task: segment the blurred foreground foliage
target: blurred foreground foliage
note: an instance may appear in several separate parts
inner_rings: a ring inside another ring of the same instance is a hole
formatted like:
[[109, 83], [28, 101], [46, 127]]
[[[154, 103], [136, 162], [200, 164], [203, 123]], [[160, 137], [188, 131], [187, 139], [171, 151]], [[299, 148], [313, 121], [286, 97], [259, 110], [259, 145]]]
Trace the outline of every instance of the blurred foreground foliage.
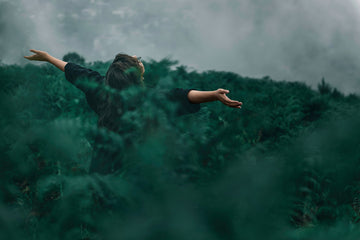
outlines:
[[[316, 91], [302, 83], [273, 81], [268, 77], [252, 79], [229, 72], [210, 71], [199, 73], [168, 59], [157, 62], [153, 60], [144, 63], [146, 68], [145, 81], [148, 87], [145, 100], [134, 110], [126, 112], [123, 116], [124, 130], [129, 130], [126, 136], [134, 143], [132, 148], [122, 148], [125, 136], [98, 129], [96, 116], [88, 106], [82, 93], [66, 81], [63, 73], [50, 65], [0, 66], [1, 155], [0, 228], [0, 239], [268, 239], [360, 239], [360, 201], [360, 98], [354, 94], [346, 96], [322, 80]], [[200, 112], [174, 119], [168, 112], [174, 107], [169, 104], [158, 104], [164, 101], [157, 95], [158, 91], [175, 87], [192, 88], [200, 90], [230, 89], [229, 98], [244, 101], [243, 109], [231, 109], [217, 102], [203, 104]], [[88, 169], [93, 150], [91, 146], [93, 133], [102, 134], [108, 147], [119, 147], [123, 153], [124, 166], [119, 173], [106, 175], [89, 174]], [[85, 65], [104, 75], [110, 62], [93, 62]], [[131, 101], [131, 90], [122, 93], [125, 100]], [[69, 54], [69, 59], [85, 60], [79, 56]]]

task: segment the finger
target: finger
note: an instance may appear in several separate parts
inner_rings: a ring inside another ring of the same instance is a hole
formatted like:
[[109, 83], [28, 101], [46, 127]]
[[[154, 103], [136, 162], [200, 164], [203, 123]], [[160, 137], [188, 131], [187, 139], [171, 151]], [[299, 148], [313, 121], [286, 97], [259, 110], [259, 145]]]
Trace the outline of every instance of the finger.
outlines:
[[36, 55], [33, 55], [29, 56], [23, 56], [28, 59], [29, 59], [34, 57]]
[[39, 51], [32, 49], [29, 50], [34, 53], [38, 53]]
[[227, 97], [226, 97], [223, 99], [227, 102], [232, 103], [236, 103], [241, 104], [243, 103], [235, 100], [232, 100]]
[[221, 102], [225, 104], [226, 105], [230, 105], [228, 106], [232, 105], [236, 105], [241, 104], [239, 102], [230, 100], [224, 100]]
[[241, 102], [234, 100], [229, 99], [225, 99], [223, 100], [227, 103], [235, 103], [239, 104]]
[[236, 101], [231, 101], [233, 102], [227, 102], [228, 105], [240, 105], [240, 103]]
[[229, 90], [224, 89], [220, 89], [220, 93], [223, 93], [228, 94], [229, 92]]
[[232, 104], [238, 105], [242, 105], [242, 102], [237, 101], [233, 101], [235, 102], [232, 102]]
[[236, 102], [224, 102], [225, 105], [230, 106], [237, 106], [240, 104]]
[[229, 104], [229, 106], [236, 107], [240, 106], [241, 108], [241, 104], [237, 103], [233, 103]]
[[244, 103], [240, 102], [239, 103], [239, 104], [234, 107], [236, 108], [240, 108], [238, 109], [242, 108], [242, 104]]

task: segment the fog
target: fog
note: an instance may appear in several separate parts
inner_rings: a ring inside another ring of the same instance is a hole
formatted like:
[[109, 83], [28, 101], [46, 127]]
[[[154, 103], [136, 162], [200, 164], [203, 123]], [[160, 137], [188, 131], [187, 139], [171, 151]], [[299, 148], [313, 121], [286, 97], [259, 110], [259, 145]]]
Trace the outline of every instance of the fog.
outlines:
[[314, 87], [319, 83], [322, 77], [333, 86], [346, 93], [360, 92], [360, 9], [359, 0], [342, 1], [338, 0], [290, 0], [286, 1], [274, 0], [211, 0], [204, 1], [174, 0], [170, 1], [160, 0], [135, 1], [127, 0], [120, 1], [112, 0], [64, 0], [60, 1], [40, 0], [0, 0], [0, 30], [1, 62], [7, 64], [15, 63], [23, 65], [27, 61], [21, 57], [27, 55], [30, 48], [44, 50], [59, 58], [71, 51], [75, 51], [84, 56], [87, 61], [110, 60], [119, 52], [140, 55], [146, 60], [152, 59], [159, 60], [166, 57], [176, 60], [190, 69], [199, 71], [214, 70], [233, 71], [243, 76], [258, 77], [269, 76], [274, 80], [302, 81]]

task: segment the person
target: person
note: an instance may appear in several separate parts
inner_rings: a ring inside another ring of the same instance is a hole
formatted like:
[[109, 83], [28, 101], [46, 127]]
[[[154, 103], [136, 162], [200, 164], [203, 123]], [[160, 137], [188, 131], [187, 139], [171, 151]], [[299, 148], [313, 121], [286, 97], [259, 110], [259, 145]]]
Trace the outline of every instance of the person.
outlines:
[[[136, 108], [136, 104], [127, 103], [103, 90], [105, 86], [109, 87], [118, 91], [121, 91], [135, 85], [143, 85], [145, 69], [143, 64], [136, 55], [132, 56], [125, 54], [117, 54], [115, 58], [107, 71], [106, 75], [102, 76], [97, 72], [74, 63], [68, 62], [58, 59], [43, 51], [31, 49], [30, 51], [35, 54], [23, 57], [29, 60], [49, 62], [65, 73], [65, 78], [79, 89], [84, 92], [88, 104], [98, 116], [98, 126], [119, 134], [125, 134], [123, 127], [118, 120], [125, 111], [132, 108]], [[194, 89], [188, 89], [176, 88], [170, 90], [166, 95], [169, 100], [178, 102], [177, 116], [192, 113], [199, 111], [201, 103], [215, 101], [219, 101], [229, 107], [236, 108], [241, 108], [243, 103], [226, 97], [230, 90], [220, 88], [213, 91], [201, 91]], [[96, 137], [94, 149], [96, 149], [97, 154], [92, 158], [89, 171], [104, 174], [111, 173], [121, 169], [121, 154], [116, 147], [108, 148], [104, 149], [104, 144], [96, 144], [108, 141], [99, 135]], [[80, 79], [85, 78], [91, 83], [95, 83], [95, 87], [90, 87]]]

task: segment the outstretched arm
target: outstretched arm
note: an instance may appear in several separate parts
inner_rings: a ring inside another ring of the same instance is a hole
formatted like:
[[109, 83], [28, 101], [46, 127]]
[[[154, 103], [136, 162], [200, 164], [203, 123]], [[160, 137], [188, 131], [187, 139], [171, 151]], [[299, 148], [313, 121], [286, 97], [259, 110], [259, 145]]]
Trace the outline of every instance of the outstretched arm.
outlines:
[[52, 56], [46, 52], [32, 49], [30, 51], [34, 53], [36, 53], [30, 56], [24, 56], [24, 58], [34, 61], [44, 61], [48, 62], [52, 64], [64, 72], [65, 66], [68, 63], [66, 62], [65, 62]]
[[190, 102], [195, 103], [201, 103], [213, 101], [217, 101], [218, 100], [224, 104], [230, 107], [237, 108], [241, 108], [242, 104], [242, 102], [237, 101], [229, 99], [229, 98], [225, 95], [229, 93], [229, 90], [221, 89], [220, 88], [214, 91], [203, 91], [191, 90], [188, 94], [188, 98]]

